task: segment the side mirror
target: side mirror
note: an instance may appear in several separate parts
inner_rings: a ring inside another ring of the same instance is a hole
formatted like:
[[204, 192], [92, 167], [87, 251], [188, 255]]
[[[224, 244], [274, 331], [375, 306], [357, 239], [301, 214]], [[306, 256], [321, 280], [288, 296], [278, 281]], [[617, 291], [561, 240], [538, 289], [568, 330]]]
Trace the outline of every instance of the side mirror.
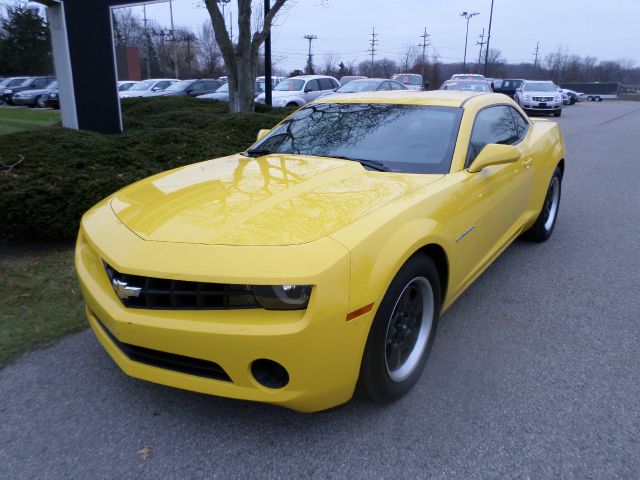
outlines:
[[267, 135], [270, 131], [270, 129], [260, 129], [257, 135], [257, 140], [255, 141], [259, 141], [260, 140]]
[[469, 173], [476, 173], [489, 166], [513, 163], [521, 158], [521, 154], [518, 148], [511, 145], [493, 144], [486, 144], [468, 169]]

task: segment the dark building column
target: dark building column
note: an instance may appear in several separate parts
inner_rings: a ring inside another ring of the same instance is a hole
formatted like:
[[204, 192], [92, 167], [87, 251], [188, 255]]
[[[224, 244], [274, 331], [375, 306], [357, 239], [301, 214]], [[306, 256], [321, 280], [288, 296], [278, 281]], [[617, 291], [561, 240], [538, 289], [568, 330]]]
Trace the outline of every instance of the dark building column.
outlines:
[[59, 83], [63, 126], [70, 128], [89, 130], [104, 133], [118, 133], [122, 131], [122, 122], [118, 92], [111, 8], [139, 3], [153, 3], [127, 0], [37, 0], [48, 7], [48, 16], [51, 30], [55, 70]]

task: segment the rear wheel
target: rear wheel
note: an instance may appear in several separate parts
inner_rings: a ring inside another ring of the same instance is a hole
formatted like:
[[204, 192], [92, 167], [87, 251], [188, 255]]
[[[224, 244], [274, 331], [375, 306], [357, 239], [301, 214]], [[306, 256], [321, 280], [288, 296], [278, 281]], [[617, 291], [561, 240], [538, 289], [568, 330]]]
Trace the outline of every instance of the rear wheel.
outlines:
[[441, 302], [441, 289], [438, 272], [432, 260], [427, 255], [417, 254], [409, 259], [392, 281], [382, 301], [374, 319], [367, 341], [361, 367], [359, 387], [369, 398], [379, 403], [386, 403], [398, 399], [407, 393], [418, 380], [425, 365], [435, 337]]
[[556, 111], [553, 114], [554, 117], [560, 117], [562, 112], [562, 110], [560, 109]]
[[587, 99], [589, 101], [593, 101], [594, 99], [594, 97], [592, 96], [588, 96]]
[[561, 195], [562, 172], [557, 166], [553, 175], [540, 213], [533, 226], [523, 234], [523, 237], [529, 240], [537, 242], [544, 242], [551, 236], [557, 219]]

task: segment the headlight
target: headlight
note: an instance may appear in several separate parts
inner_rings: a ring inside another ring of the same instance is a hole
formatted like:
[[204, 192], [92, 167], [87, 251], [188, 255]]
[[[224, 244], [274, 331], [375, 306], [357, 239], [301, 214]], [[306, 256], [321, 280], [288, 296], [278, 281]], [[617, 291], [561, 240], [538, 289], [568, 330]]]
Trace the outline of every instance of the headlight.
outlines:
[[561, 101], [562, 99], [563, 98], [559, 95], [557, 96], [556, 97], [556, 101]]
[[58, 97], [58, 94], [56, 93], [51, 93], [50, 95], [49, 93], [49, 98], [54, 99]]
[[531, 98], [531, 96], [527, 94], [525, 96], [524, 94], [524, 99], [526, 100], [530, 100]]
[[253, 286], [253, 293], [258, 303], [264, 308], [268, 310], [292, 310], [303, 309], [307, 307], [310, 297], [312, 287], [309, 285], [278, 285], [274, 286]]

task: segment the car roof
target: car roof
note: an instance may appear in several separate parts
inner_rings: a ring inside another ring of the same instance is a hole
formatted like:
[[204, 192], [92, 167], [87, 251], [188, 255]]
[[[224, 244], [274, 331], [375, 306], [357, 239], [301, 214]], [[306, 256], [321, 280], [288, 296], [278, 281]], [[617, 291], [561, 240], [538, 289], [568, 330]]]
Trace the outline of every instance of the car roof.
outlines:
[[300, 75], [298, 76], [290, 77], [288, 78], [300, 79], [304, 79], [308, 80], [310, 79], [329, 78], [335, 78], [327, 75]]
[[332, 96], [322, 97], [312, 103], [380, 103], [433, 106], [462, 107], [469, 99], [479, 96], [483, 97], [495, 96], [501, 103], [504, 99], [503, 95], [478, 92], [442, 90], [424, 91], [400, 90], [393, 91], [348, 93], [337, 96]]
[[445, 83], [474, 83], [474, 84], [481, 83], [490, 84], [490, 81], [485, 79], [480, 78], [476, 79], [471, 79], [465, 78], [467, 79], [449, 79], [444, 82]]

